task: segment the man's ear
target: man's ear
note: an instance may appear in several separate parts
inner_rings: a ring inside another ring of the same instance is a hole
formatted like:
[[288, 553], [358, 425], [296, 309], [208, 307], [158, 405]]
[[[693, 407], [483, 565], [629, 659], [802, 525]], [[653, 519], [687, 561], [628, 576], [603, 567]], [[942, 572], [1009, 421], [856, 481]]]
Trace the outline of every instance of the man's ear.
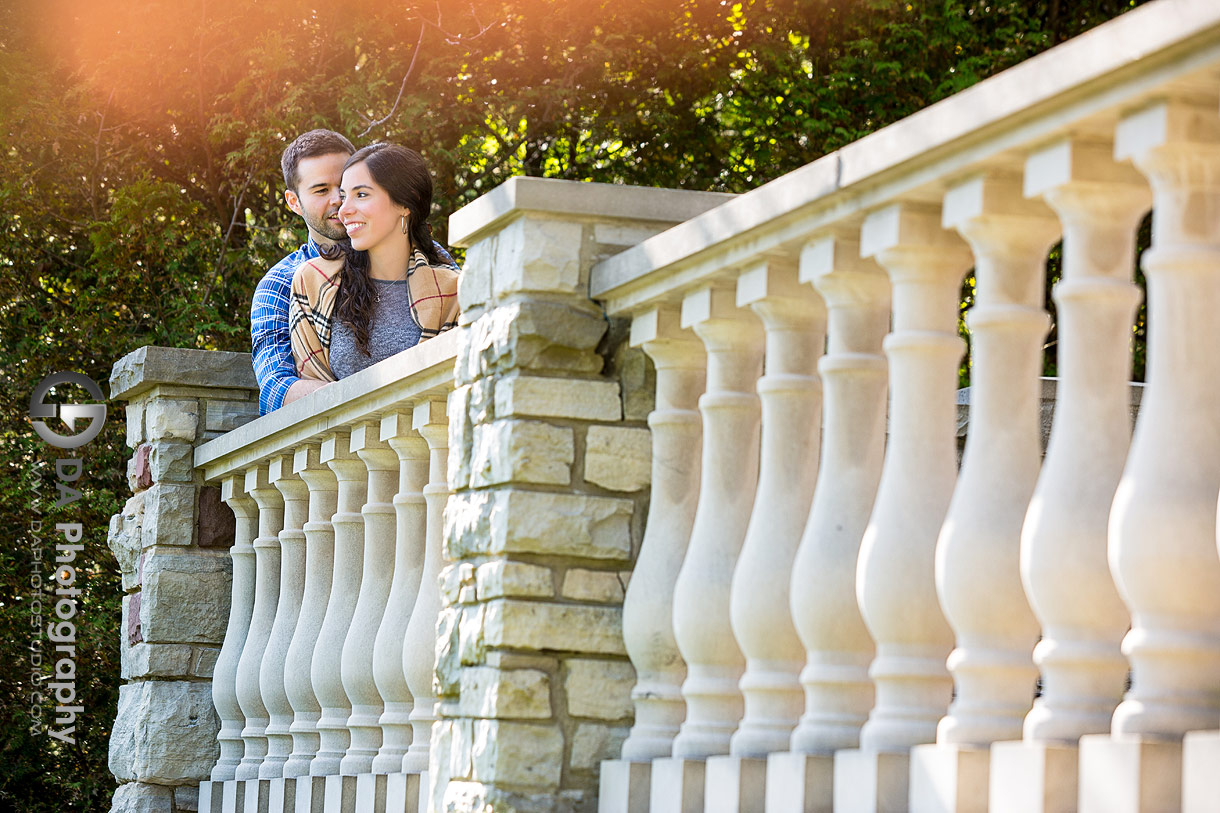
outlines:
[[289, 209], [298, 215], [303, 216], [303, 212], [300, 205], [299, 198], [295, 191], [291, 190], [286, 190], [284, 194], [285, 201]]

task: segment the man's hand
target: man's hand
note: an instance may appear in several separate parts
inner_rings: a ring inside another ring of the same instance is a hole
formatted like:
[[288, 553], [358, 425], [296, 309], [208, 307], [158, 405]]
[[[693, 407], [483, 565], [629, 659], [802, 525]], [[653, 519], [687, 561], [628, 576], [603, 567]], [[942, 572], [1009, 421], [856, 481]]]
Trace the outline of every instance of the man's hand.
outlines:
[[316, 379], [300, 379], [292, 384], [288, 391], [285, 393], [284, 400], [285, 405], [306, 396], [330, 383], [328, 382]]

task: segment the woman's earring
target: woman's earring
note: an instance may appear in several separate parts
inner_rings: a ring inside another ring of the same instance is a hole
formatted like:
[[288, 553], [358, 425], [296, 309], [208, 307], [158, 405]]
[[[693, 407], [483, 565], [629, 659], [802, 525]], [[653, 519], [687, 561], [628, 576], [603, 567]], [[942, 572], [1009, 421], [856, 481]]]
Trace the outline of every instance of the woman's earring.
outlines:
[[401, 218], [401, 222], [402, 232], [404, 235], [409, 233], [408, 226], [408, 215], [404, 214]]

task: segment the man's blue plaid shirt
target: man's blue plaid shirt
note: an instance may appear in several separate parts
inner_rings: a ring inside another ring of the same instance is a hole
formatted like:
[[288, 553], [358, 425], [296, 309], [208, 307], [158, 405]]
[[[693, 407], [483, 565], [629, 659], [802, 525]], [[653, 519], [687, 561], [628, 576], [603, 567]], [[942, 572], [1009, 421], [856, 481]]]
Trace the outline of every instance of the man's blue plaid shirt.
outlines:
[[[297, 266], [306, 261], [320, 257], [319, 247], [311, 240], [275, 264], [256, 286], [251, 307], [252, 362], [260, 390], [259, 397], [260, 416], [283, 406], [286, 392], [298, 379], [291, 348], [288, 314], [292, 280]], [[433, 243], [444, 262], [456, 268], [453, 258], [439, 244]]]

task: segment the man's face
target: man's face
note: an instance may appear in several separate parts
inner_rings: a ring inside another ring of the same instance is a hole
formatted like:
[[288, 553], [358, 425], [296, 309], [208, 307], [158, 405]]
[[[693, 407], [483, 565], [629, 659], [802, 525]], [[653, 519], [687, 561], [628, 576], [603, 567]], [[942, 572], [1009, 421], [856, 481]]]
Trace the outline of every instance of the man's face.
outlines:
[[350, 155], [341, 152], [305, 158], [300, 161], [298, 167], [299, 182], [297, 190], [288, 190], [284, 195], [290, 210], [302, 216], [315, 242], [327, 244], [345, 237], [346, 232], [337, 215], [340, 204], [339, 189], [343, 167]]

